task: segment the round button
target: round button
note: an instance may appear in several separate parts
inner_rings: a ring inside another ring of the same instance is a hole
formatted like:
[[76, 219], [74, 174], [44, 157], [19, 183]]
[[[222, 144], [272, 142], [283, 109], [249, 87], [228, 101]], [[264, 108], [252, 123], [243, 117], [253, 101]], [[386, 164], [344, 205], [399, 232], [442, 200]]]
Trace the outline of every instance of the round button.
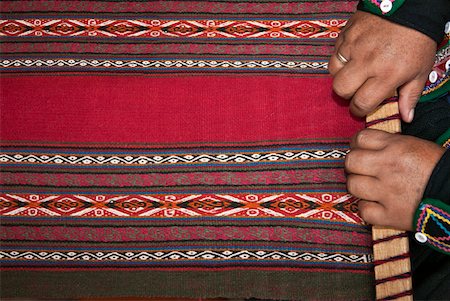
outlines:
[[449, 34], [450, 32], [450, 21], [446, 23], [445, 28], [444, 30], [446, 34]]
[[383, 0], [380, 5], [380, 8], [383, 13], [387, 13], [391, 11], [392, 10], [392, 6], [393, 6], [391, 1], [387, 0]]
[[431, 83], [435, 83], [437, 81], [438, 77], [438, 73], [436, 71], [432, 71], [429, 75], [429, 80]]
[[416, 232], [415, 234], [415, 238], [418, 242], [422, 243], [426, 243], [428, 239], [425, 234], [424, 234], [420, 232]]

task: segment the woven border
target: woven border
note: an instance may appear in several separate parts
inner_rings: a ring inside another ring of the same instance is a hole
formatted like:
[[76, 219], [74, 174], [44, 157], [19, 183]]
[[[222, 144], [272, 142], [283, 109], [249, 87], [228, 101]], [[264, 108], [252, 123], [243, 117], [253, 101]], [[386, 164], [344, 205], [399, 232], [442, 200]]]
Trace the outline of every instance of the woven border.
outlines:
[[[376, 295], [376, 300], [413, 300], [412, 293], [412, 286], [411, 269], [408, 238], [406, 232], [397, 230], [374, 226], [372, 230], [375, 273]], [[397, 98], [393, 97], [384, 101], [380, 107], [366, 118], [366, 127], [381, 130], [392, 133], [397, 133], [401, 132], [401, 123], [398, 108]]]

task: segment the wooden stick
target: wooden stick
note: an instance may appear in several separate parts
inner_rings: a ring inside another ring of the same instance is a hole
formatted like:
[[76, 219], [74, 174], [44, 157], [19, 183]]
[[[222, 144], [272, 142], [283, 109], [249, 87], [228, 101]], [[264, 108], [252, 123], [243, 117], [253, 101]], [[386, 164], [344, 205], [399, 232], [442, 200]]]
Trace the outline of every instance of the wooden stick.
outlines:
[[[412, 289], [411, 268], [409, 256], [409, 247], [408, 238], [406, 232], [397, 230], [374, 226], [372, 231], [375, 272], [376, 288], [376, 300], [413, 300], [412, 293]], [[397, 102], [390, 99], [374, 112], [367, 117], [366, 121], [369, 128], [381, 130], [392, 133], [399, 133], [401, 130], [401, 125]]]

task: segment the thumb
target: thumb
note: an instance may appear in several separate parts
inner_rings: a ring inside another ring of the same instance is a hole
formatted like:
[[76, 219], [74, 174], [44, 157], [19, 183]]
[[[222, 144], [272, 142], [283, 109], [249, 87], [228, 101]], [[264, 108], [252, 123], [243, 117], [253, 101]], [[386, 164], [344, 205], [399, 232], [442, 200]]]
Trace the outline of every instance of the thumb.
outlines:
[[398, 91], [399, 93], [399, 110], [403, 121], [409, 123], [413, 120], [414, 116], [414, 109], [422, 93], [426, 81], [419, 79], [414, 79], [401, 86]]

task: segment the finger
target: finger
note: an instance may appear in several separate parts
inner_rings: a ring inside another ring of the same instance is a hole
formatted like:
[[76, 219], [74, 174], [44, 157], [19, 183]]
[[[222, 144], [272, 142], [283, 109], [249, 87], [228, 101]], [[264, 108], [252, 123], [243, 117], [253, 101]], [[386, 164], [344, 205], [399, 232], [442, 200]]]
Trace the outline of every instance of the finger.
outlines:
[[380, 130], [372, 129], [364, 129], [359, 132], [352, 137], [350, 144], [350, 149], [355, 149], [380, 150], [384, 149], [389, 143], [389, 139], [394, 135]]
[[358, 198], [373, 201], [377, 201], [381, 199], [383, 195], [382, 190], [379, 185], [381, 185], [379, 180], [373, 177], [354, 174], [347, 175], [347, 189], [349, 193]]
[[[348, 60], [349, 60], [349, 53], [344, 51], [344, 53], [341, 51], [343, 51], [341, 46], [344, 42], [344, 38], [343, 37], [339, 37], [336, 42], [335, 46], [335, 50], [331, 57], [330, 58], [328, 66], [328, 70], [332, 76], [336, 75], [344, 66], [346, 64], [342, 62], [338, 57], [338, 52]], [[345, 55], [343, 54], [346, 53]]]
[[351, 19], [347, 21], [345, 26], [343, 27], [342, 28], [339, 33], [334, 46], [334, 50], [335, 52], [339, 49], [340, 49], [343, 44], [345, 44], [346, 38], [346, 31], [348, 31], [351, 26]]
[[405, 84], [399, 88], [399, 110], [403, 121], [408, 122], [408, 123], [412, 121], [414, 116], [414, 109], [422, 93], [426, 80], [419, 79], [415, 79]]
[[344, 65], [337, 57], [335, 52], [330, 58], [328, 65], [328, 70], [331, 75], [334, 76], [344, 67]]
[[360, 217], [368, 224], [377, 225], [383, 226], [385, 222], [385, 216], [386, 214], [385, 209], [380, 203], [362, 200], [358, 202], [358, 208]]
[[358, 149], [355, 149], [348, 153], [345, 160], [345, 169], [347, 173], [367, 176], [376, 177], [379, 173], [380, 159], [380, 155], [378, 151]]
[[[358, 89], [364, 84], [367, 79], [367, 75], [364, 69], [359, 62], [356, 62], [349, 57], [345, 57], [350, 61], [335, 74], [333, 82], [333, 89], [335, 93], [342, 97], [346, 99], [351, 99]], [[341, 52], [341, 54], [345, 56], [346, 54]]]
[[337, 38], [334, 46], [334, 50], [335, 52], [339, 49], [341, 48], [342, 44], [344, 44], [345, 40], [345, 33], [344, 35], [345, 29], [342, 29], [340, 33], [339, 34], [338, 38]]
[[386, 79], [375, 78], [373, 77], [367, 79], [359, 88], [353, 96], [350, 105], [350, 111], [355, 115], [360, 117], [365, 116], [375, 110], [381, 102], [385, 99], [395, 95], [396, 87], [397, 89], [396, 83], [392, 82], [388, 83]]

